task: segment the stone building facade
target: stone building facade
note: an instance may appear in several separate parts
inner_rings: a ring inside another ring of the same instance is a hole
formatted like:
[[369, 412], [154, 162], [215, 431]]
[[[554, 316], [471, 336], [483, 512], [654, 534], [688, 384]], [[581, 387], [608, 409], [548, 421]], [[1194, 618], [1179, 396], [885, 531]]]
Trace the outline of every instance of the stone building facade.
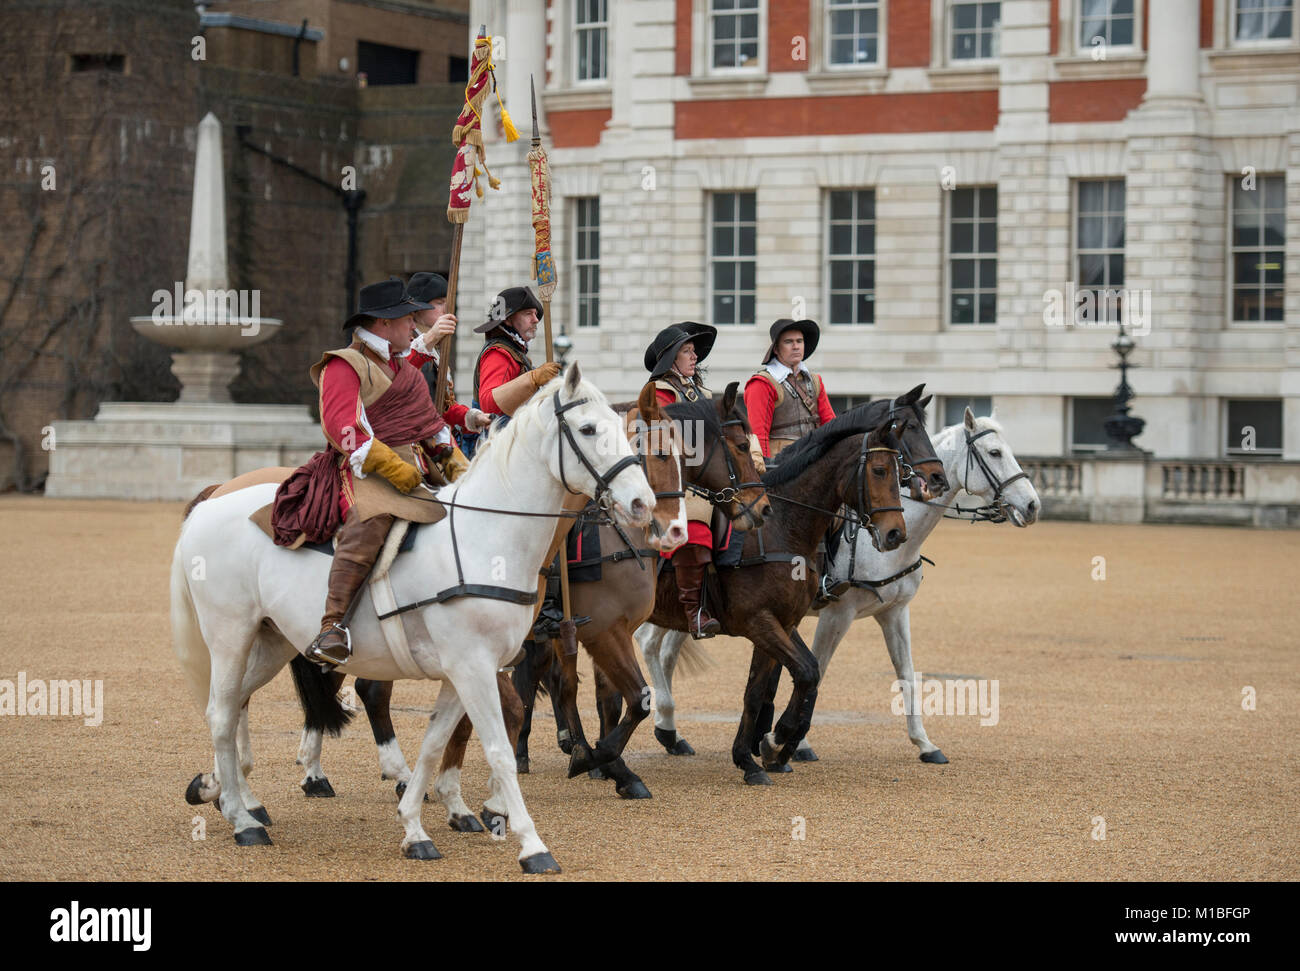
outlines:
[[[1160, 457], [1300, 456], [1300, 200], [1300, 28], [1292, 2], [1246, 5], [1235, 0], [1006, 0], [994, 4], [927, 0], [610, 0], [473, 0], [469, 17], [501, 36], [498, 76], [515, 120], [527, 117], [529, 75], [536, 78], [554, 179], [555, 238], [562, 282], [554, 313], [574, 342], [573, 354], [614, 398], [629, 396], [643, 381], [641, 351], [656, 330], [676, 320], [726, 321], [710, 360], [713, 386], [751, 374], [766, 346], [768, 325], [779, 316], [810, 316], [823, 326], [815, 363], [841, 403], [927, 384], [940, 398], [935, 421], [951, 420], [967, 402], [997, 410], [1019, 452], [1048, 457], [1098, 447], [1113, 388], [1116, 329], [1102, 307], [1064, 306], [1085, 289], [1112, 290], [1135, 342], [1134, 411], [1148, 422], [1137, 443]], [[489, 131], [488, 155], [506, 187], [475, 209], [466, 234], [461, 306], [481, 312], [497, 289], [528, 277], [527, 137], [510, 146]], [[462, 341], [458, 367], [467, 374], [475, 347]]]

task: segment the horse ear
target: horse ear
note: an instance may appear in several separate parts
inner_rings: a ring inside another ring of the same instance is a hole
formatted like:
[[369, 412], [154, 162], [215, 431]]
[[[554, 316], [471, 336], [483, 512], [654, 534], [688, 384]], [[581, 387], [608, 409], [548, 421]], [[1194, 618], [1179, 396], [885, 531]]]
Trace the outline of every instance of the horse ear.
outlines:
[[564, 388], [569, 395], [575, 394], [582, 379], [579, 366], [576, 360], [569, 367], [565, 375]]
[[925, 388], [925, 384], [921, 383], [912, 389], [900, 398], [898, 404], [911, 404], [917, 402]]
[[660, 411], [655, 388], [652, 382], [647, 382], [643, 388], [638, 399], [637, 408], [643, 421], [647, 423], [660, 419]]
[[917, 403], [921, 408], [927, 407], [933, 398], [932, 393], [919, 400]]
[[969, 406], [966, 406], [964, 414], [964, 424], [967, 429], [972, 432], [976, 430], [975, 416]]
[[738, 382], [731, 382], [726, 387], [723, 398], [723, 413], [727, 414], [731, 412], [735, 405], [739, 386]]

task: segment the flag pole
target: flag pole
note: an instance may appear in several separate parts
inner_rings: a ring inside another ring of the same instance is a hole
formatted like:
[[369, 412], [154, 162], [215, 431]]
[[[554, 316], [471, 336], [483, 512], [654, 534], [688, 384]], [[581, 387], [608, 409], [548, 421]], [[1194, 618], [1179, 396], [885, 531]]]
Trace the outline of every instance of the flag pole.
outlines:
[[[532, 135], [531, 150], [528, 154], [531, 177], [532, 222], [535, 232], [534, 274], [542, 304], [547, 363], [555, 360], [551, 311], [551, 303], [558, 281], [551, 245], [550, 224], [550, 187], [547, 155], [541, 143], [534, 82], [530, 75], [530, 87], [532, 118]], [[566, 544], [561, 544], [559, 551], [561, 598], [563, 617], [560, 626], [560, 660], [564, 678], [576, 684], [577, 626], [572, 616], [569, 572], [567, 566]]]

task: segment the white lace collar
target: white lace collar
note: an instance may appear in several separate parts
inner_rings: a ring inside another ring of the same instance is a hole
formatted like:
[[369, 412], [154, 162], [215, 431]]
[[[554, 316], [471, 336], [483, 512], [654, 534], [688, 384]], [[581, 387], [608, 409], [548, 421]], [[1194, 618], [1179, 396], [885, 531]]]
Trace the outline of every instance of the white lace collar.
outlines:
[[[778, 360], [775, 357], [764, 366], [778, 384], [791, 375], [792, 369]], [[798, 370], [811, 375], [811, 373], [807, 367], [805, 362], [801, 360], [798, 366]]]
[[[364, 344], [376, 352], [383, 360], [388, 361], [392, 360], [391, 346], [389, 341], [374, 334], [363, 327], [359, 326], [355, 328], [355, 335], [360, 338]], [[409, 356], [410, 349], [395, 356], [402, 358]]]

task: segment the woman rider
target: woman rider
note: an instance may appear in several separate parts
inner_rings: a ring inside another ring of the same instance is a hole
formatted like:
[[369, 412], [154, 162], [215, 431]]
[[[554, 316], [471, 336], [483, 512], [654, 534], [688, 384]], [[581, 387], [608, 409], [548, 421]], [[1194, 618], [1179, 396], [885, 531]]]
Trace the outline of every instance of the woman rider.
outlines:
[[[711, 351], [717, 333], [715, 327], [687, 320], [670, 326], [660, 332], [646, 350], [644, 361], [660, 405], [713, 397], [704, 385], [698, 367]], [[698, 639], [710, 637], [721, 631], [721, 624], [702, 607], [701, 592], [704, 572], [712, 557], [712, 527], [713, 508], [707, 499], [693, 494], [687, 496], [688, 540], [672, 554], [681, 603], [685, 612], [689, 634]], [[751, 451], [761, 472], [761, 456], [752, 437]]]

